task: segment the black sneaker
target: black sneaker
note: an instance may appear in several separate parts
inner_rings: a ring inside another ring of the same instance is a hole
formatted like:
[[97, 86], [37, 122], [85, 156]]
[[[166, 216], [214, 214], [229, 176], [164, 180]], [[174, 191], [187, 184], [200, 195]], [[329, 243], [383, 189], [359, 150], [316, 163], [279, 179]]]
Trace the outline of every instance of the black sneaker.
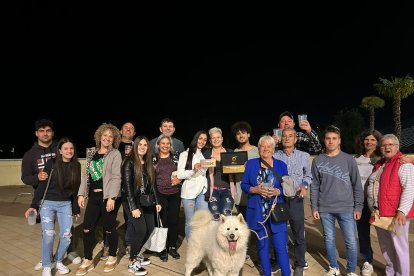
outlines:
[[304, 270], [305, 270], [309, 269], [309, 265], [306, 261], [305, 263]]
[[151, 263], [150, 259], [149, 259], [145, 257], [141, 254], [139, 254], [138, 256], [137, 254], [136, 260], [137, 258], [140, 262], [141, 266], [145, 266], [151, 264]]
[[146, 275], [148, 273], [141, 265], [139, 260], [135, 260], [134, 262], [128, 264], [128, 270], [129, 272], [134, 274], [135, 275]]
[[275, 262], [271, 262], [271, 269], [272, 273], [279, 273], [277, 272], [281, 271], [279, 264]]
[[175, 247], [169, 247], [168, 253], [175, 259], [180, 259], [180, 255], [177, 251]]
[[159, 258], [162, 259], [160, 260], [164, 262], [168, 261], [168, 253], [166, 249], [165, 249], [160, 253]]

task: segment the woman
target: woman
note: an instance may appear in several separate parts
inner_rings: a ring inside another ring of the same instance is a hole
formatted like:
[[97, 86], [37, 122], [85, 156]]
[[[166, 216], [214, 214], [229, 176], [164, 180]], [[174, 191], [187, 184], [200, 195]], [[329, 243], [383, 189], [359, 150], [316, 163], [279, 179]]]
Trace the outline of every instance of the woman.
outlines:
[[156, 189], [159, 197], [159, 201], [162, 207], [161, 217], [163, 225], [168, 228], [167, 243], [167, 248], [161, 252], [159, 256], [162, 261], [168, 261], [168, 253], [175, 259], [179, 259], [181, 255], [177, 252], [178, 230], [179, 217], [181, 202], [181, 180], [177, 178], [176, 172], [177, 170], [178, 156], [174, 155], [174, 151], [171, 137], [167, 134], [161, 134], [156, 141], [156, 145], [157, 153], [154, 159], [154, 163], [156, 174]]
[[35, 192], [31, 206], [25, 213], [26, 219], [32, 211], [37, 214], [40, 202], [44, 195], [44, 201], [40, 211], [42, 230], [42, 252], [43, 276], [47, 276], [51, 275], [51, 270], [54, 240], [55, 222], [55, 217], [57, 217], [59, 228], [59, 241], [56, 256], [56, 268], [60, 274], [66, 274], [70, 271], [62, 262], [67, 249], [71, 241], [72, 216], [79, 219], [80, 209], [77, 203], [77, 199], [76, 195], [81, 181], [81, 166], [77, 159], [76, 149], [73, 142], [68, 138], [61, 138], [58, 143], [58, 152], [52, 166], [48, 166], [53, 162], [48, 162], [44, 171], [40, 173], [45, 177], [50, 178], [49, 186], [45, 194], [48, 179], [41, 182]]
[[201, 160], [205, 159], [202, 153], [203, 148], [205, 147], [208, 139], [208, 135], [206, 131], [200, 129], [194, 136], [188, 149], [180, 154], [177, 170], [177, 177], [184, 180], [181, 190], [181, 197], [183, 205], [185, 217], [185, 232], [186, 240], [188, 240], [190, 233], [190, 222], [195, 212], [196, 211], [202, 209], [208, 209], [208, 205], [205, 199], [205, 194], [207, 190], [207, 180], [205, 176], [207, 169], [201, 167]]
[[126, 158], [122, 166], [122, 176], [126, 201], [124, 201], [124, 209], [128, 218], [130, 228], [129, 228], [131, 240], [130, 243], [130, 253], [129, 258], [128, 271], [137, 275], [146, 275], [147, 271], [141, 266], [150, 264], [149, 259], [145, 258], [139, 253], [154, 228], [154, 206], [141, 206], [140, 199], [142, 195], [154, 195], [156, 211], [160, 213], [161, 206], [158, 202], [158, 198], [155, 186], [155, 170], [152, 161], [152, 153], [149, 144], [149, 140], [143, 136], [139, 136], [134, 140], [132, 153]]
[[[374, 165], [381, 157], [381, 153], [379, 145], [379, 142], [383, 135], [378, 130], [368, 130], [361, 133], [357, 147], [359, 149], [359, 153], [355, 156], [363, 188], [365, 189], [368, 177], [371, 175]], [[368, 207], [366, 194], [366, 190], [364, 191], [364, 204], [360, 220], [357, 220], [357, 224], [359, 243], [360, 252], [364, 259], [363, 267], [361, 271], [362, 275], [367, 276], [373, 274], [373, 268], [372, 264], [373, 258], [373, 254], [370, 236], [370, 225], [369, 221], [371, 214], [371, 212]]]
[[228, 174], [222, 174], [221, 167], [221, 152], [230, 152], [233, 150], [223, 147], [223, 142], [222, 129], [214, 127], [209, 130], [209, 134], [212, 148], [207, 149], [204, 153], [205, 157], [216, 159], [216, 167], [210, 168], [207, 176], [208, 186], [208, 190], [207, 194], [209, 199], [208, 204], [210, 210], [215, 220], [219, 219], [220, 214], [223, 214], [227, 216], [232, 215], [232, 211], [236, 192], [234, 177]]
[[115, 199], [120, 198], [121, 176], [121, 154], [117, 149], [121, 139], [120, 132], [114, 125], [105, 123], [98, 127], [94, 134], [96, 148], [91, 148], [88, 153], [85, 171], [78, 194], [78, 203], [81, 208], [85, 208], [85, 198], [88, 197], [88, 203], [85, 210], [83, 230], [84, 252], [84, 259], [81, 265], [77, 270], [76, 275], [84, 275], [94, 268], [92, 255], [95, 244], [95, 229], [98, 221], [101, 216], [103, 217], [103, 228], [109, 243], [109, 256], [104, 266], [104, 272], [109, 272], [114, 269], [117, 261], [116, 254], [118, 243], [117, 224], [116, 219], [120, 201]]
[[[275, 222], [268, 216], [270, 211], [271, 205], [275, 199], [279, 204], [286, 200], [281, 195], [283, 191], [280, 183], [277, 178], [267, 166], [261, 162], [261, 158], [271, 166], [282, 176], [288, 174], [287, 165], [283, 162], [272, 157], [275, 150], [275, 140], [270, 136], [263, 136], [259, 139], [258, 146], [260, 158], [251, 159], [247, 161], [241, 184], [242, 190], [248, 194], [247, 204], [246, 219], [250, 229], [257, 233], [259, 238], [257, 246], [263, 274], [266, 276], [271, 276], [271, 269], [269, 247], [269, 238], [266, 233], [270, 232], [273, 246], [283, 276], [290, 276], [290, 269], [289, 258], [287, 248], [287, 222]], [[271, 183], [270, 187], [266, 187], [265, 183]]]
[[[371, 210], [378, 209], [380, 216], [395, 217], [395, 222], [397, 230], [397, 235], [389, 231], [376, 227], [379, 244], [386, 263], [385, 273], [389, 276], [393, 275], [410, 276], [409, 233], [409, 229], [410, 219], [414, 217], [414, 210], [413, 206], [414, 194], [414, 165], [411, 163], [402, 164], [399, 159], [403, 155], [399, 150], [399, 140], [394, 134], [385, 134], [380, 141], [380, 147], [383, 158], [375, 164], [374, 171], [369, 178], [369, 186], [367, 187], [368, 197], [368, 205]], [[373, 194], [373, 186], [376, 179], [379, 179], [379, 185], [375, 185], [377, 190]]]

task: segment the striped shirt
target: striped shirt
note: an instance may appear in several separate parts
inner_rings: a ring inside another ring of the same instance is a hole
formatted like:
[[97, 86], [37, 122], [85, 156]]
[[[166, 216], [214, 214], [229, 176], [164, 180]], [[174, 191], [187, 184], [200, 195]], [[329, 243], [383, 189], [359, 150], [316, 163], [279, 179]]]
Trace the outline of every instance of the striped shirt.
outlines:
[[284, 150], [279, 150], [275, 152], [273, 156], [274, 158], [283, 162], [287, 164], [288, 169], [288, 173], [294, 181], [294, 186], [297, 191], [302, 183], [303, 184], [309, 186], [312, 182], [312, 177], [310, 163], [310, 157], [308, 153], [295, 149], [289, 156]]

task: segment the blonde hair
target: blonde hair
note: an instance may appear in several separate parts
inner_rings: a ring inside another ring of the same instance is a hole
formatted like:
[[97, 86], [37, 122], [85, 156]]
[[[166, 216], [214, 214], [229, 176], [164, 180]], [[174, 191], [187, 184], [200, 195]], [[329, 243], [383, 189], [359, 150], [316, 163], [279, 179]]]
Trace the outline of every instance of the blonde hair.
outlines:
[[211, 135], [215, 133], [220, 133], [222, 136], [222, 131], [221, 129], [217, 127], [214, 127], [210, 129], [209, 132], [209, 136], [213, 136]]
[[113, 136], [113, 140], [112, 147], [116, 149], [118, 149], [121, 139], [121, 137], [119, 129], [115, 126], [109, 123], [104, 123], [100, 125], [95, 132], [94, 137], [97, 149], [98, 147], [98, 150], [101, 146], [101, 137], [104, 131], [109, 130], [111, 131]]
[[262, 136], [261, 136], [258, 142], [258, 148], [260, 148], [261, 144], [266, 142], [270, 144], [272, 148], [273, 154], [275, 151], [275, 147], [276, 145], [274, 140], [273, 137], [272, 137], [268, 135], [264, 135]]

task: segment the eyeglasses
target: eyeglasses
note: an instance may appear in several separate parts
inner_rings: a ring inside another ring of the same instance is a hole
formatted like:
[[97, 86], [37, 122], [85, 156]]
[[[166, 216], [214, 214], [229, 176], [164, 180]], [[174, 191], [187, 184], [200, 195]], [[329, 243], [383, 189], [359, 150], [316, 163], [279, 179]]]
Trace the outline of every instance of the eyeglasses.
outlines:
[[383, 148], [395, 146], [397, 144], [385, 144], [383, 145], [379, 146], [382, 148]]

